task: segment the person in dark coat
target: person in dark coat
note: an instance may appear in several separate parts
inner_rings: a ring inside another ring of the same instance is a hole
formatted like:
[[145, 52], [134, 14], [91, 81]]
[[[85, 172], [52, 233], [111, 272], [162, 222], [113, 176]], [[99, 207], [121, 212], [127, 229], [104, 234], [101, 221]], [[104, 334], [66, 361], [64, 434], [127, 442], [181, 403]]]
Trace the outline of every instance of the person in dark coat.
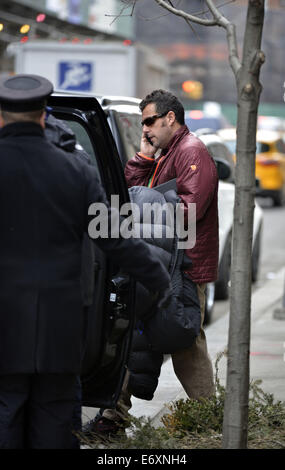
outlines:
[[[82, 147], [77, 145], [76, 137], [73, 131], [69, 128], [65, 122], [56, 118], [50, 113], [46, 120], [44, 134], [47, 139], [58, 148], [66, 152], [70, 158], [77, 157], [87, 164], [91, 165], [91, 160], [89, 156]], [[95, 254], [94, 249], [94, 244], [86, 232], [84, 233], [82, 243], [81, 278], [81, 289], [83, 304], [84, 316], [88, 314], [88, 308], [92, 305], [94, 293], [95, 278], [94, 271]], [[73, 449], [80, 449], [80, 440], [78, 437], [82, 429], [82, 407], [81, 405], [82, 397], [81, 380], [78, 376], [76, 388], [76, 402], [73, 413], [72, 424], [73, 433], [72, 438], [73, 443], [72, 446]]]
[[[95, 202], [103, 202], [108, 208], [108, 219], [111, 213], [106, 197], [97, 177], [95, 168], [86, 164], [79, 158], [71, 158], [64, 152], [48, 142], [44, 135], [45, 101], [53, 88], [49, 81], [36, 75], [16, 75], [0, 82], [0, 166], [0, 204], [1, 220], [0, 243], [0, 448], [70, 448], [72, 444], [71, 422], [75, 403], [76, 378], [80, 374], [83, 340], [84, 320], [80, 281], [82, 240], [84, 233], [88, 231], [88, 207]], [[100, 248], [128, 273], [150, 290], [166, 291], [169, 284], [169, 275], [161, 263], [141, 239], [124, 239], [100, 238], [95, 241]]]

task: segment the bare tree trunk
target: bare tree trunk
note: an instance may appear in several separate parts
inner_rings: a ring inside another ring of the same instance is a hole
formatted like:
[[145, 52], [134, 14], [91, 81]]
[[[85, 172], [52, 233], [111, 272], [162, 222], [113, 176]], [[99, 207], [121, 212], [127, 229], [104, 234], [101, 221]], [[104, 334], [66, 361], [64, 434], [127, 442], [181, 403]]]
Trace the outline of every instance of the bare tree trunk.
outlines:
[[234, 221], [232, 255], [230, 310], [230, 317], [228, 351], [227, 379], [223, 429], [223, 448], [247, 448], [249, 378], [250, 323], [251, 305], [251, 275], [252, 269], [251, 260], [255, 183], [255, 163], [257, 112], [261, 88], [259, 81], [260, 66], [264, 61], [264, 53], [260, 51], [264, 16], [264, 0], [249, 0], [243, 50], [243, 63], [236, 76], [238, 95], [237, 152], [236, 181], [236, 190], [234, 212]]
[[[243, 52], [243, 60], [241, 65], [239, 58], [236, 38], [235, 25], [222, 15], [214, 0], [206, 0], [208, 18], [201, 17], [205, 12], [193, 15], [177, 9], [171, 0], [153, 0], [165, 10], [183, 18], [188, 24], [194, 23], [210, 27], [215, 26], [223, 27], [226, 31], [230, 65], [236, 79], [238, 103], [237, 142], [236, 189], [235, 199], [231, 276], [230, 321], [228, 340], [228, 360], [226, 393], [223, 429], [223, 448], [247, 448], [248, 414], [250, 330], [251, 296], [251, 274], [252, 270], [251, 261], [255, 186], [255, 163], [257, 115], [261, 86], [259, 82], [260, 68], [265, 59], [263, 52], [260, 51], [264, 16], [264, 0], [248, 0], [248, 7]], [[132, 5], [134, 10], [137, 0], [121, 0], [126, 5]]]

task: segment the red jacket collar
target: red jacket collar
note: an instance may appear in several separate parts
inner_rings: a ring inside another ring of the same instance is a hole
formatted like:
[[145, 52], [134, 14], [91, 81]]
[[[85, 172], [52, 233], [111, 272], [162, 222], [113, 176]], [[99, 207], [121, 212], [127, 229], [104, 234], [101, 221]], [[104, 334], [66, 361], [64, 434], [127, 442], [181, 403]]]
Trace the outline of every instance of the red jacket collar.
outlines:
[[177, 144], [184, 136], [190, 133], [188, 128], [186, 125], [182, 125], [176, 132], [171, 139], [166, 148], [162, 150], [161, 155], [162, 156], [163, 156], [169, 153]]

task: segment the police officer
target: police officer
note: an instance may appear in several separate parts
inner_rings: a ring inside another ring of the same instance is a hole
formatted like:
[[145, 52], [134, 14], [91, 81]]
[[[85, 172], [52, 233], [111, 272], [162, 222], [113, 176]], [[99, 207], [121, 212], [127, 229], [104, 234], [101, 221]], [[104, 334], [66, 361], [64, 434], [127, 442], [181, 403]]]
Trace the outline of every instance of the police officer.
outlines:
[[[52, 84], [44, 78], [34, 75], [17, 75], [0, 81], [0, 209], [1, 219], [0, 242], [0, 448], [70, 448], [72, 444], [71, 422], [75, 401], [76, 378], [80, 373], [80, 361], [82, 353], [82, 334], [84, 330], [80, 284], [82, 238], [88, 227], [88, 207], [95, 202], [108, 203], [96, 175], [96, 170], [79, 159], [70, 157], [50, 143], [44, 136], [46, 99], [53, 91]], [[169, 275], [158, 259], [154, 257], [147, 244], [138, 239], [113, 239], [96, 239], [98, 246], [120, 266], [151, 290], [168, 290]]]

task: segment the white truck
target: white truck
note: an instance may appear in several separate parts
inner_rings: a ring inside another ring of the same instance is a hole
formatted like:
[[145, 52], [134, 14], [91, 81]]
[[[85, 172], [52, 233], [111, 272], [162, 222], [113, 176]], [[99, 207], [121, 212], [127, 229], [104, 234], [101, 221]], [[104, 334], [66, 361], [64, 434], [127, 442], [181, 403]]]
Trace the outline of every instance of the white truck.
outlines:
[[88, 44], [67, 42], [63, 43], [53, 41], [37, 40], [31, 40], [25, 43], [9, 44], [7, 54], [15, 56], [14, 69], [15, 73], [25, 73], [36, 74], [46, 77], [54, 84], [55, 89], [76, 92], [86, 92], [98, 95], [109, 95], [143, 97], [152, 90], [158, 88], [168, 88], [168, 66], [164, 57], [147, 46], [136, 43], [127, 45], [123, 42], [108, 42], [104, 41]]

